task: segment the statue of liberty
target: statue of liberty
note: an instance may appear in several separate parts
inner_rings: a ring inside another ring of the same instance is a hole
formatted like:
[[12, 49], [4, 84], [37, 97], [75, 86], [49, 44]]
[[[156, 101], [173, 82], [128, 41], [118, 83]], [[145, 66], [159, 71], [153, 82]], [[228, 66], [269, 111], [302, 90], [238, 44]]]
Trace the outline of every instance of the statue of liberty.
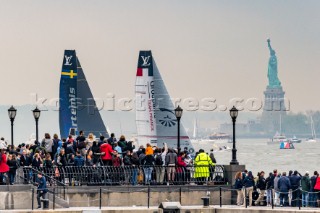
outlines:
[[272, 48], [270, 44], [270, 39], [267, 39], [268, 45], [270, 52], [270, 56], [268, 66], [268, 73], [269, 87], [274, 88], [281, 87], [281, 83], [278, 77], [277, 60], [276, 54], [274, 50]]

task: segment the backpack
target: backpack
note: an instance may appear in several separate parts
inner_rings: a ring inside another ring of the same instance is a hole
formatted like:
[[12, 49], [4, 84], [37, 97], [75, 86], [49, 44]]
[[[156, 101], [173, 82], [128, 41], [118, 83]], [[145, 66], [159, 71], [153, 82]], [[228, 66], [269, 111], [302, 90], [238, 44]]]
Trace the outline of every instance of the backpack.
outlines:
[[164, 165], [163, 164], [163, 160], [161, 154], [157, 154], [155, 160], [155, 165], [160, 166]]

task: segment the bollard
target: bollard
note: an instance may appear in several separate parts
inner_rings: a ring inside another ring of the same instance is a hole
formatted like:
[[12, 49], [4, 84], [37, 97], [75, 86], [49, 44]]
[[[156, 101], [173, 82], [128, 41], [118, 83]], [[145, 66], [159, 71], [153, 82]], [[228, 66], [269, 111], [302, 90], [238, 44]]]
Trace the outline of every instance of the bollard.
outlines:
[[99, 197], [100, 195], [99, 204], [99, 209], [101, 209], [102, 203], [102, 190], [100, 186], [100, 192], [98, 193], [100, 193]]
[[209, 201], [210, 197], [201, 197], [201, 198], [203, 201], [203, 207], [209, 207]]
[[271, 204], [273, 210], [274, 208], [274, 202], [273, 198], [274, 194], [272, 190], [271, 195], [272, 193], [271, 198]]
[[182, 202], [182, 189], [180, 185], [179, 193], [180, 199], [179, 198], [180, 201], [180, 205]]
[[66, 200], [66, 197], [65, 186], [62, 188], [64, 189], [63, 193], [64, 197], [64, 200]]
[[150, 185], [148, 185], [148, 202], [147, 200], [148, 210], [150, 206]]
[[53, 188], [53, 210], [55, 210], [55, 188]]
[[34, 188], [32, 188], [32, 210], [34, 210]]
[[301, 190], [299, 187], [298, 192], [298, 202], [299, 210], [301, 210], [301, 201], [300, 199], [301, 193], [300, 189]]
[[220, 204], [220, 209], [222, 206], [222, 189], [220, 185], [219, 190], [220, 197], [219, 199], [220, 201], [219, 200]]
[[244, 186], [244, 190], [245, 194], [244, 192], [245, 200], [245, 206], [247, 209], [247, 192], [245, 187]]

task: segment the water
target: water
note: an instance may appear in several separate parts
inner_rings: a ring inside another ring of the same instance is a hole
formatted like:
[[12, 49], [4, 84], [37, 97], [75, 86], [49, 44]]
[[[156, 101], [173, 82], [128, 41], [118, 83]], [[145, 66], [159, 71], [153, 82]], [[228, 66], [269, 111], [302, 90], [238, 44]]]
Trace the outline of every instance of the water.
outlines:
[[[253, 171], [253, 174], [256, 175], [258, 171], [264, 170], [267, 174], [273, 171], [273, 169], [278, 169], [278, 172], [293, 170], [298, 170], [303, 176], [307, 170], [311, 175], [315, 170], [320, 171], [320, 160], [319, 153], [320, 143], [309, 143], [303, 142], [294, 144], [295, 149], [289, 150], [279, 149], [280, 145], [267, 145], [267, 139], [237, 139], [236, 145], [237, 151], [237, 159], [240, 165], [246, 165], [246, 169], [249, 171]], [[229, 164], [232, 158], [232, 151], [216, 152], [214, 154], [218, 164]], [[212, 144], [194, 144], [195, 150], [202, 148], [209, 153], [210, 149], [213, 147]], [[222, 144], [218, 144], [219, 146], [226, 145], [232, 148], [232, 143], [226, 143]]]

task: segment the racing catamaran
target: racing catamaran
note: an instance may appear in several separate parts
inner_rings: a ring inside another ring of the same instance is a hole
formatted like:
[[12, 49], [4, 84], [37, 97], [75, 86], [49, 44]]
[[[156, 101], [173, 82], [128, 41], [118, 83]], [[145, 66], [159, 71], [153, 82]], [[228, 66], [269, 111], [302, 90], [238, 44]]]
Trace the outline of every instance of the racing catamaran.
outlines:
[[[136, 114], [137, 140], [140, 145], [144, 145], [148, 143], [155, 146], [162, 147], [164, 143], [167, 143], [168, 147], [175, 148], [177, 147], [177, 120], [174, 111], [174, 107], [164, 83], [152, 55], [151, 51], [140, 51], [139, 55], [138, 64], [136, 75], [135, 93], [136, 95]], [[194, 152], [193, 147], [182, 123], [180, 126], [180, 146], [182, 150], [187, 147], [190, 152]]]

